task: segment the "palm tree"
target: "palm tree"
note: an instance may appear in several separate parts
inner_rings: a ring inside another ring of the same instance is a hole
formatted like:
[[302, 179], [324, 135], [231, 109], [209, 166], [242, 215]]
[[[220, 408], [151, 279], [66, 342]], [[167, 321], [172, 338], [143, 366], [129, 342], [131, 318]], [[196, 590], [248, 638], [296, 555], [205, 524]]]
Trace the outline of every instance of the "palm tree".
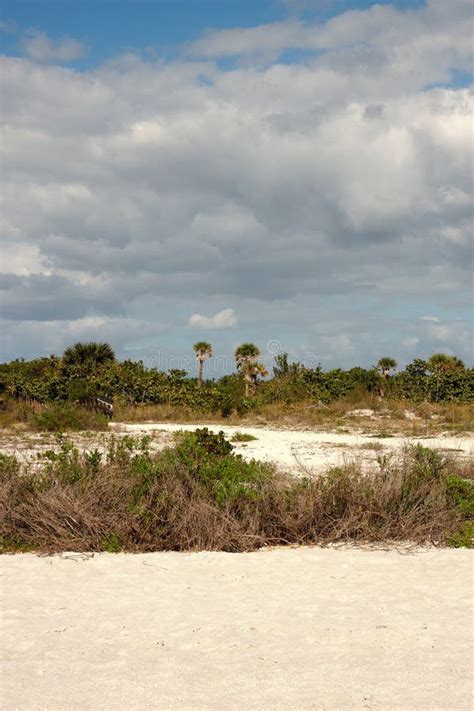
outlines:
[[68, 366], [96, 367], [106, 363], [115, 361], [115, 354], [112, 348], [108, 343], [102, 342], [78, 342], [65, 350], [62, 359], [63, 365]]
[[203, 366], [205, 361], [213, 355], [212, 350], [212, 345], [204, 341], [200, 341], [194, 344], [193, 348], [196, 354], [196, 358], [198, 362], [198, 386], [201, 387], [203, 383]]
[[[394, 370], [397, 366], [397, 362], [392, 358], [386, 356], [379, 359], [376, 367], [380, 374], [383, 379], [386, 380], [390, 377], [390, 372]], [[384, 388], [381, 383], [379, 389], [379, 394], [381, 398], [384, 398], [385, 392]]]
[[258, 378], [261, 377], [263, 378], [268, 376], [269, 374], [264, 364], [257, 362], [249, 366], [249, 372], [251, 380], [251, 391], [254, 395], [257, 386]]
[[396, 369], [397, 363], [393, 358], [389, 357], [383, 357], [379, 359], [377, 364], [377, 368], [384, 379], [388, 379], [391, 371]]
[[260, 355], [260, 351], [258, 347], [252, 343], [244, 343], [236, 349], [234, 354], [237, 368], [239, 372], [243, 375], [245, 386], [245, 397], [255, 393], [258, 377], [266, 377], [268, 373], [264, 365], [258, 362], [257, 359]]

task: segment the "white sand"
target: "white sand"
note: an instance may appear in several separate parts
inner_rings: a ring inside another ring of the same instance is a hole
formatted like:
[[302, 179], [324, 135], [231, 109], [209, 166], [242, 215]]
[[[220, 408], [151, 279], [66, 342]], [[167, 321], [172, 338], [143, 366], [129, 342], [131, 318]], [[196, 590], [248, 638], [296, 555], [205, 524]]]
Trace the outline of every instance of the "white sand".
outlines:
[[[155, 451], [173, 443], [173, 433], [179, 430], [194, 430], [199, 427], [207, 427], [215, 432], [222, 430], [229, 439], [237, 432], [249, 433], [258, 439], [253, 441], [233, 444], [238, 452], [248, 459], [254, 458], [273, 462], [282, 468], [297, 473], [308, 469], [320, 472], [329, 467], [355, 462], [364, 468], [377, 467], [377, 457], [389, 455], [399, 456], [407, 444], [419, 443], [460, 459], [472, 458], [474, 451], [474, 435], [465, 433], [457, 435], [443, 434], [432, 437], [383, 437], [361, 433], [356, 431], [340, 433], [306, 429], [280, 429], [267, 426], [253, 427], [198, 424], [174, 424], [158, 423], [111, 423], [109, 432], [121, 435], [129, 433], [134, 435], [149, 434], [153, 437], [151, 448]], [[39, 466], [37, 455], [49, 449], [58, 449], [57, 439], [49, 433], [40, 434], [6, 431], [0, 434], [0, 452], [14, 455], [24, 462], [30, 461]], [[70, 433], [70, 437], [80, 450], [90, 450], [96, 447], [101, 451], [105, 450], [107, 433]]]
[[[237, 426], [168, 424], [158, 423], [148, 424], [144, 423], [134, 424], [119, 423], [111, 425], [113, 430], [135, 434], [146, 433], [171, 433], [181, 430], [194, 430], [199, 427], [207, 426], [210, 430], [217, 432], [221, 429], [229, 439], [238, 431], [256, 436], [257, 440], [244, 443], [234, 443], [236, 450], [248, 459], [254, 458], [265, 461], [272, 461], [285, 468], [299, 469], [301, 466], [318, 469], [334, 466], [354, 461], [365, 466], [374, 465], [378, 456], [390, 453], [399, 454], [407, 444], [418, 443], [462, 458], [471, 457], [474, 451], [474, 436], [465, 434], [461, 436], [443, 435], [432, 437], [380, 437], [358, 434], [282, 429], [273, 429], [266, 427], [247, 427]], [[169, 443], [169, 439], [165, 437], [163, 443]]]
[[472, 552], [465, 550], [425, 550], [409, 554], [392, 551], [302, 548], [267, 550], [249, 554], [201, 553], [195, 554], [163, 553], [140, 555], [102, 554], [86, 559], [77, 554], [49, 558], [30, 555], [3, 556], [0, 561], [2, 602], [1, 645], [3, 664], [1, 707], [6, 710], [37, 711], [160, 709], [270, 710], [335, 709], [454, 710], [473, 709], [472, 656], [474, 631], [472, 598], [473, 586]]

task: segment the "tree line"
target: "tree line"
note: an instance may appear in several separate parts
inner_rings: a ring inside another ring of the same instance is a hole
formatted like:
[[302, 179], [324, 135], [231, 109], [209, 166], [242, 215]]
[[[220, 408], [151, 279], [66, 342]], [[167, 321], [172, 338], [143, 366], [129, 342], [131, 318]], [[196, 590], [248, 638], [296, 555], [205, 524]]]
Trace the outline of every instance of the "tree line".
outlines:
[[254, 343], [242, 343], [234, 352], [236, 372], [216, 380], [204, 379], [205, 364], [213, 355], [212, 344], [200, 340], [193, 347], [198, 366], [198, 378], [190, 377], [183, 369], [171, 369], [166, 372], [146, 367], [142, 361], [118, 360], [109, 343], [76, 343], [67, 348], [61, 356], [53, 355], [28, 361], [20, 359], [0, 365], [0, 398], [43, 402], [58, 401], [84, 402], [99, 395], [132, 404], [159, 403], [187, 406], [203, 412], [221, 412], [224, 416], [235, 410], [242, 413], [262, 404], [275, 402], [292, 403], [307, 400], [328, 403], [356, 392], [362, 395], [372, 393], [382, 397], [401, 397], [415, 402], [474, 401], [474, 369], [466, 367], [459, 358], [438, 352], [426, 360], [416, 359], [401, 370], [397, 370], [397, 362], [389, 356], [382, 357], [372, 368], [354, 367], [347, 370], [339, 369], [323, 370], [320, 365], [311, 368], [299, 362], [290, 362], [287, 352], [275, 355], [272, 378], [261, 360], [261, 351]]

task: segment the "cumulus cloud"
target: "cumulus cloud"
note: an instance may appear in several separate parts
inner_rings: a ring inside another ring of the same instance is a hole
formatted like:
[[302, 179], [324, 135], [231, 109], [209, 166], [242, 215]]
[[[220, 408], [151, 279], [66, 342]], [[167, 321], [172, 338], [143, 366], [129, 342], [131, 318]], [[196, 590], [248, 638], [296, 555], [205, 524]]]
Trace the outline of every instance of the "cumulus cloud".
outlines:
[[[341, 15], [318, 25], [294, 20], [234, 35], [215, 33], [191, 49], [198, 58], [180, 58], [164, 63], [127, 55], [81, 73], [53, 65], [53, 55], [1, 59], [3, 128], [1, 185], [4, 255], [0, 267], [4, 281], [1, 297], [5, 357], [34, 354], [63, 345], [75, 335], [74, 324], [85, 324], [93, 336], [91, 318], [106, 318], [107, 334], [118, 352], [149, 347], [166, 337], [170, 348], [185, 352], [177, 324], [216, 329], [217, 347], [232, 352], [235, 338], [264, 342], [276, 338], [296, 356], [327, 357], [328, 364], [372, 363], [388, 352], [400, 361], [427, 355], [443, 341], [468, 361], [470, 349], [466, 322], [446, 330], [433, 329], [467, 313], [471, 287], [472, 116], [474, 97], [469, 87], [447, 87], [452, 69], [465, 67], [471, 50], [469, 3], [432, 0], [421, 9], [403, 12], [386, 5]], [[314, 48], [313, 55], [293, 64], [251, 62], [260, 38], [269, 54], [286, 47]], [[247, 56], [230, 70], [221, 69], [212, 59], [227, 46]], [[221, 310], [224, 303], [238, 304], [239, 325], [232, 309]], [[444, 314], [442, 324], [425, 320], [432, 313]]]
[[32, 59], [38, 62], [53, 62], [66, 63], [82, 57], [86, 54], [86, 46], [82, 43], [70, 37], [66, 37], [55, 42], [48, 37], [45, 33], [35, 30], [31, 30], [21, 37], [21, 46], [24, 52]]
[[238, 321], [234, 311], [232, 308], [227, 308], [210, 317], [197, 314], [190, 315], [189, 326], [200, 329], [222, 329], [231, 328], [237, 325]]

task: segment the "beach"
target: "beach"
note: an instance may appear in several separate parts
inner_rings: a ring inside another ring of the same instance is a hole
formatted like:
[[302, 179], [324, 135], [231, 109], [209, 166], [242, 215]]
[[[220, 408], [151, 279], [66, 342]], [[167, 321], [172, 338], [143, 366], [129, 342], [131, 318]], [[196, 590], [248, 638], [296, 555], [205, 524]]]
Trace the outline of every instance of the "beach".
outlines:
[[456, 710], [472, 708], [473, 590], [472, 551], [466, 550], [347, 548], [343, 547], [266, 549], [252, 553], [232, 553], [68, 554], [49, 557], [23, 554], [1, 557], [2, 708], [23, 711], [40, 711], [158, 709], [260, 709], [355, 709]]

